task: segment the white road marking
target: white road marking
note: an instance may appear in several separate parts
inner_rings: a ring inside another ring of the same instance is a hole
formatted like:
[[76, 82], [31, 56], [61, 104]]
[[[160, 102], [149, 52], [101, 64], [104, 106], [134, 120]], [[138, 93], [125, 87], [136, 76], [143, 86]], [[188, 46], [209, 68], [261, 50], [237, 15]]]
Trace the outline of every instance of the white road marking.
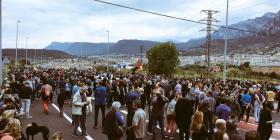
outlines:
[[[68, 116], [66, 115], [68, 114], [63, 113], [63, 115], [66, 119], [68, 122], [72, 123], [72, 119]], [[85, 136], [87, 140], [95, 140], [88, 134], [89, 135]], [[52, 102], [52, 106], [59, 112], [59, 108], [54, 104]], [[78, 126], [78, 131], [81, 132], [81, 128], [79, 127]]]

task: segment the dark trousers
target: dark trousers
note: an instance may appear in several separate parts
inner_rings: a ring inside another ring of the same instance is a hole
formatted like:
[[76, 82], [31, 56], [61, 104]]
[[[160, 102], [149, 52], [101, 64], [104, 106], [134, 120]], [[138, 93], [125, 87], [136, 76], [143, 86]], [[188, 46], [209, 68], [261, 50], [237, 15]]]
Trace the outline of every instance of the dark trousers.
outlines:
[[147, 127], [147, 131], [150, 133], [152, 133], [152, 127], [153, 127], [151, 113], [150, 112], [148, 113], [149, 117], [149, 121]]
[[243, 119], [243, 117], [246, 111], [246, 120], [244, 121], [248, 122], [249, 118], [250, 112], [251, 107], [249, 106], [247, 109], [246, 106], [243, 106], [241, 110], [241, 113], [239, 117], [239, 120]]
[[185, 140], [189, 140], [189, 138], [190, 132], [188, 131], [190, 131], [189, 128], [183, 127], [179, 127], [179, 140], [184, 140], [185, 137]]
[[157, 121], [159, 124], [159, 126], [161, 130], [161, 135], [163, 139], [164, 137], [164, 128], [163, 117], [161, 116], [155, 116], [157, 117], [152, 117], [152, 133], [155, 134], [156, 127], [157, 125]]
[[192, 106], [194, 110], [194, 112], [196, 112], [198, 105], [198, 99], [196, 97], [196, 100], [191, 100]]
[[86, 115], [72, 115], [74, 124], [74, 133], [77, 134], [77, 130], [80, 125], [83, 133], [84, 132], [86, 131], [86, 125], [85, 127], [86, 119]]
[[125, 97], [124, 93], [120, 93], [118, 96], [118, 99], [122, 106], [125, 104]]
[[126, 128], [126, 136], [127, 134], [126, 140], [136, 140], [136, 138], [134, 132], [132, 128], [128, 128], [127, 130]]
[[109, 140], [120, 140], [120, 138], [113, 135], [107, 135], [108, 139]]
[[95, 105], [95, 122], [94, 126], [97, 126], [98, 124], [97, 119], [98, 121], [99, 109], [101, 109], [102, 117], [102, 127], [104, 123], [105, 113], [105, 105]]
[[267, 132], [269, 133], [262, 132], [264, 133], [260, 133], [261, 139], [262, 140], [269, 140], [269, 139], [271, 135], [271, 133]]

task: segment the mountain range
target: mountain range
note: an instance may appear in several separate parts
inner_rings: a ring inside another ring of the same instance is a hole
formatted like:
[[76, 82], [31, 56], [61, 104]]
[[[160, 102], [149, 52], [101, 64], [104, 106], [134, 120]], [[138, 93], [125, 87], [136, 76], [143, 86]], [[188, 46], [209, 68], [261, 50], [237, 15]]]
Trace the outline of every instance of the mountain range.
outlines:
[[[243, 32], [235, 30], [228, 30], [229, 40], [229, 51], [232, 53], [238, 53], [245, 48], [245, 50], [249, 49], [253, 52], [262, 49], [264, 49], [263, 46], [268, 47], [273, 47], [280, 42], [278, 38], [280, 30], [280, 11], [277, 13], [265, 13], [263, 16], [250, 19], [233, 24], [228, 27], [233, 28], [251, 31], [258, 32], [258, 34], [254, 34], [247, 32]], [[108, 47], [108, 43], [101, 43], [79, 42], [53, 42], [45, 48], [51, 50], [59, 50], [68, 53], [72, 55], [80, 56], [101, 55], [107, 54], [107, 50], [111, 54], [140, 54], [140, 46], [144, 46], [144, 53], [152, 47], [160, 43], [160, 42], [145, 40], [129, 40], [125, 39], [119, 41], [115, 43], [109, 43], [109, 50]], [[184, 54], [198, 55], [203, 54], [203, 46], [205, 46], [205, 37], [201, 38], [192, 39], [186, 42], [176, 43], [175, 44], [178, 50], [186, 53]], [[224, 32], [225, 28], [219, 28], [216, 32], [212, 33], [212, 38], [213, 42], [211, 46], [211, 51], [219, 55], [222, 51], [223, 47]]]

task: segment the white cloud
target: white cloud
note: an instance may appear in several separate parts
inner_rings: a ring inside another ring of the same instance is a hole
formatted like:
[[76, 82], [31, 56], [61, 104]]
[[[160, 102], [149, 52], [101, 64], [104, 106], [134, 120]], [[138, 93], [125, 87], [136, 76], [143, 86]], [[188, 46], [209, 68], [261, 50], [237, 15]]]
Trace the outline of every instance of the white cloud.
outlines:
[[[19, 27], [19, 38], [18, 47], [25, 47], [25, 36], [31, 37], [28, 42], [30, 48], [42, 48], [48, 46], [52, 41], [69, 42], [79, 41], [82, 42], [107, 42], [107, 30], [110, 30], [110, 41], [115, 42], [121, 39], [142, 39], [160, 41], [174, 40], [181, 41], [186, 41], [192, 38], [204, 36], [205, 32], [198, 31], [205, 26], [191, 23], [143, 13], [99, 3], [92, 0], [7, 0], [3, 0], [3, 47], [8, 48], [15, 47], [16, 25], [16, 20], [21, 20]], [[199, 12], [204, 9], [212, 9], [222, 11], [214, 16], [222, 22], [218, 24], [224, 24], [225, 18], [226, 0], [147, 0], [106, 0], [109, 1], [133, 7], [161, 13], [184, 18], [196, 20], [201, 19], [207, 15]], [[230, 24], [246, 19], [261, 15], [267, 12], [278, 12], [280, 4], [277, 0], [230, 0], [229, 24]]]

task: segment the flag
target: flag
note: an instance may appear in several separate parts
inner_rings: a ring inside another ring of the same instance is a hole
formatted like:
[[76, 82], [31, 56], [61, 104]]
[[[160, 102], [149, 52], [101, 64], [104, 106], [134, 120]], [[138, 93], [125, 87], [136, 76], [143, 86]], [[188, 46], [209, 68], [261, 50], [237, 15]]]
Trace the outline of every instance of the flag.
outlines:
[[138, 59], [135, 65], [135, 69], [138, 70], [142, 70], [142, 64], [140, 60]]

